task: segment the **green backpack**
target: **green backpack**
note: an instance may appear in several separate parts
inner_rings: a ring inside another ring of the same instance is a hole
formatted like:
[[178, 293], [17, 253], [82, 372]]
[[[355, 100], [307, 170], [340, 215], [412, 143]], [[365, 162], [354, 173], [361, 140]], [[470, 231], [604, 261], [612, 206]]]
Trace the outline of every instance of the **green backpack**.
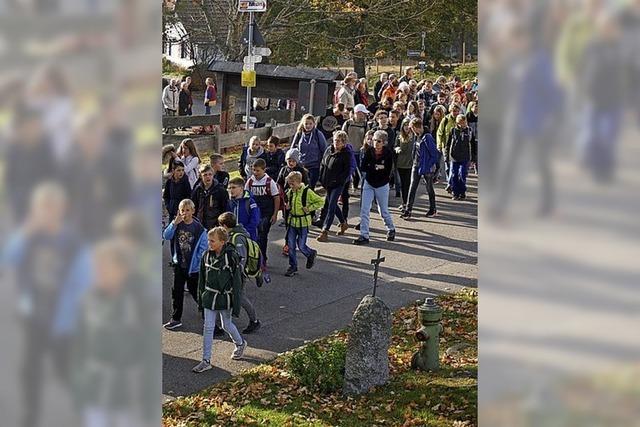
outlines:
[[258, 243], [248, 237], [238, 233], [234, 233], [231, 237], [231, 242], [235, 248], [237, 239], [240, 235], [245, 238], [247, 242], [247, 257], [244, 269], [244, 274], [248, 277], [258, 278], [262, 275], [262, 254]]

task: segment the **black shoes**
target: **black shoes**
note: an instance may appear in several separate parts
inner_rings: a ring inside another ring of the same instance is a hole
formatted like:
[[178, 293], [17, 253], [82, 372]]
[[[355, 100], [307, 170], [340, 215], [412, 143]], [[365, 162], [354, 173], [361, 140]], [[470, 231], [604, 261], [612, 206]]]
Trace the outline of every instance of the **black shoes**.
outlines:
[[306, 265], [306, 269], [311, 269], [314, 265], [317, 254], [317, 251], [314, 251], [311, 256], [307, 258]]
[[259, 320], [254, 321], [256, 322], [252, 322], [250, 321], [248, 325], [242, 332], [242, 334], [249, 334], [258, 330], [261, 326], [261, 324]]
[[297, 274], [297, 268], [289, 267], [286, 272], [285, 275], [285, 277], [292, 277]]
[[432, 217], [436, 216], [437, 212], [438, 211], [434, 209], [430, 209], [426, 214], [426, 217]]
[[405, 219], [406, 220], [411, 218], [411, 211], [407, 210], [405, 210], [400, 217], [401, 219]]
[[367, 238], [363, 238], [365, 237], [361, 236], [357, 239], [353, 240], [353, 244], [356, 245], [366, 245], [370, 243], [370, 240]]
[[395, 239], [396, 231], [394, 230], [392, 230], [387, 233], [387, 237], [386, 240], [389, 241], [394, 241]]

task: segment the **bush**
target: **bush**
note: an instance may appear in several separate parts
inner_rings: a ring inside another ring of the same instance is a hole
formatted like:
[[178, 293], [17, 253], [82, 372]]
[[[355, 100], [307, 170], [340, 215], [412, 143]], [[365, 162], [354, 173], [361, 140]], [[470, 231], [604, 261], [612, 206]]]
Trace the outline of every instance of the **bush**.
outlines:
[[466, 80], [473, 80], [478, 74], [478, 67], [477, 63], [469, 63], [471, 64], [460, 65], [454, 68], [454, 74], [459, 76], [463, 82]]
[[329, 393], [337, 390], [343, 387], [346, 350], [346, 344], [338, 341], [333, 341], [322, 347], [316, 343], [311, 343], [299, 350], [297, 350], [287, 357], [285, 362], [287, 368], [294, 377], [303, 385], [310, 389], [314, 389], [322, 393]]

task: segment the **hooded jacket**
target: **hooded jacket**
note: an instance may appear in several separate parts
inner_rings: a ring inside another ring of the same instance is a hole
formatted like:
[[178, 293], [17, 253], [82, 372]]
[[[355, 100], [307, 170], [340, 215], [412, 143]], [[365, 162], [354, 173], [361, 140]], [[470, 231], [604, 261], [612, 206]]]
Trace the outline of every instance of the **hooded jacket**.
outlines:
[[309, 184], [308, 174], [307, 170], [299, 164], [292, 168], [285, 164], [280, 171], [277, 178], [276, 182], [282, 189], [286, 191], [289, 187], [288, 182], [287, 184], [286, 178], [291, 172], [295, 171], [300, 172], [302, 176], [302, 180], [303, 184]]
[[278, 174], [280, 170], [285, 163], [285, 154], [283, 150], [279, 148], [273, 153], [266, 151], [263, 158], [266, 162], [266, 172], [271, 178], [275, 180], [278, 178]]
[[327, 148], [322, 159], [322, 163], [320, 169], [320, 181], [324, 188], [328, 190], [344, 186], [350, 175], [351, 169], [351, 154], [345, 149], [337, 152], [332, 144], [331, 146]]
[[292, 141], [291, 148], [297, 148], [300, 152], [300, 162], [307, 170], [312, 169], [319, 168], [324, 153], [327, 147], [326, 139], [322, 133], [316, 127], [309, 133], [302, 132], [297, 132]]
[[421, 176], [435, 172], [440, 160], [441, 152], [437, 149], [435, 141], [433, 137], [430, 133], [426, 132], [423, 135], [416, 149], [415, 155], [417, 156], [415, 163], [418, 168], [418, 174]]
[[261, 146], [254, 155], [250, 153], [250, 146], [245, 146], [241, 155], [238, 166], [239, 166], [239, 171], [242, 177], [246, 179], [247, 177], [252, 175], [253, 171], [252, 170], [253, 165], [258, 158], [263, 158], [266, 162], [265, 150]]
[[236, 216], [238, 223], [242, 224], [252, 239], [257, 241], [257, 228], [261, 218], [260, 210], [258, 206], [250, 192], [246, 190], [244, 190], [242, 197], [237, 199], [230, 198], [227, 211], [231, 212]]
[[234, 246], [227, 242], [218, 256], [214, 251], [208, 250], [204, 253], [200, 265], [198, 287], [198, 307], [214, 310], [226, 310], [231, 309], [234, 316], [239, 316], [241, 306], [240, 301], [241, 297], [242, 271], [240, 257]]
[[185, 174], [180, 180], [176, 181], [172, 178], [169, 178], [165, 183], [163, 194], [163, 200], [171, 218], [175, 217], [178, 211], [178, 206], [181, 200], [190, 198], [191, 194], [191, 187], [188, 179]]
[[[312, 219], [312, 212], [321, 208], [324, 204], [324, 198], [318, 195], [310, 188], [306, 190], [306, 202], [303, 206], [303, 195], [308, 186], [303, 184], [298, 190], [289, 189], [286, 194], [286, 196], [289, 212], [287, 221], [290, 226], [296, 228], [307, 228], [311, 225]], [[308, 209], [309, 213], [303, 211], [304, 206]]]
[[445, 147], [449, 138], [450, 134], [452, 130], [456, 125], [456, 119], [451, 112], [443, 118], [439, 125], [437, 133], [437, 146], [438, 150], [442, 151]]

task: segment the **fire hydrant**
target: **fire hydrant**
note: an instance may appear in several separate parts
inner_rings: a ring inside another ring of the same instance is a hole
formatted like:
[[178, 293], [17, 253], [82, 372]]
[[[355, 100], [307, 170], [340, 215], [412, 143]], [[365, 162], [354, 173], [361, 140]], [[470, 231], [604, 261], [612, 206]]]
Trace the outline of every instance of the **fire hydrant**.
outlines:
[[413, 355], [411, 365], [413, 369], [418, 369], [426, 371], [439, 370], [439, 336], [443, 329], [441, 324], [442, 314], [442, 310], [435, 302], [433, 298], [426, 298], [423, 304], [418, 307], [420, 322], [422, 326], [415, 333], [415, 337], [420, 343], [420, 349]]

